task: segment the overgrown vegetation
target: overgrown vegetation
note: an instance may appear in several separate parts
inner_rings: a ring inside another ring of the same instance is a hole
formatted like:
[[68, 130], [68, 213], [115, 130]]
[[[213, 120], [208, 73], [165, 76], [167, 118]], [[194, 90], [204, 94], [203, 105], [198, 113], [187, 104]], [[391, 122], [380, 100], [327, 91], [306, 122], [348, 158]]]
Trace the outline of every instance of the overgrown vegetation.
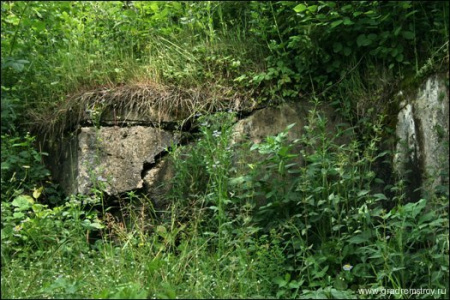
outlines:
[[[391, 97], [397, 86], [408, 87], [433, 72], [448, 72], [448, 2], [427, 1], [383, 2], [288, 2], [141, 2], [137, 1], [95, 2], [23, 2], [5, 1], [1, 3], [2, 25], [2, 137], [1, 170], [2, 222], [1, 237], [2, 298], [393, 298], [385, 294], [365, 294], [361, 289], [434, 289], [434, 295], [416, 295], [421, 298], [447, 298], [449, 289], [448, 185], [412, 204], [406, 197], [404, 181], [399, 178], [385, 183], [373, 167], [381, 162], [389, 166], [393, 156], [382, 144], [392, 133], [387, 130], [399, 105]], [[166, 211], [154, 211], [150, 198], [130, 192], [123, 201], [119, 217], [110, 211], [98, 186], [91, 195], [62, 195], [42, 163], [43, 152], [35, 142], [35, 136], [72, 129], [66, 113], [75, 113], [77, 121], [93, 107], [137, 105], [144, 109], [157, 103], [165, 113], [173, 106], [186, 106], [189, 115], [202, 114], [197, 121], [200, 130], [195, 145], [173, 147], [170, 156], [176, 170]], [[273, 104], [286, 100], [313, 101], [304, 135], [293, 142], [286, 138], [293, 125], [257, 144], [231, 142], [236, 113], [224, 109]], [[325, 129], [328, 121], [319, 109], [319, 102], [332, 103], [351, 125], [333, 136]], [[338, 142], [350, 133], [351, 143]], [[143, 210], [136, 211], [135, 203], [139, 202]]]

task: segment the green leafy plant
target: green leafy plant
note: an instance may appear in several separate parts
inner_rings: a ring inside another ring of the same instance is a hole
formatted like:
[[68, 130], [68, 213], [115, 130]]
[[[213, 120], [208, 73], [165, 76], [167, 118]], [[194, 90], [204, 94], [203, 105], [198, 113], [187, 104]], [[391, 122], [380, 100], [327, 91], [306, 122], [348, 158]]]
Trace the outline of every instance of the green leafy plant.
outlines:
[[13, 258], [20, 257], [25, 258], [32, 253], [38, 257], [42, 255], [48, 255], [54, 251], [59, 251], [65, 255], [72, 256], [89, 248], [87, 241], [89, 232], [99, 230], [103, 228], [102, 222], [98, 219], [96, 212], [85, 209], [80, 200], [73, 198], [62, 206], [57, 206], [51, 209], [46, 205], [40, 204], [35, 201], [38, 197], [38, 193], [34, 193], [34, 200], [31, 196], [23, 195], [17, 196], [11, 203], [2, 201], [2, 218], [3, 220], [1, 232], [2, 236], [2, 262], [10, 261]]
[[47, 155], [47, 153], [37, 151], [34, 147], [35, 138], [28, 133], [23, 137], [17, 136], [13, 136], [6, 134], [2, 135], [1, 164], [2, 201], [7, 201], [16, 195], [23, 193], [28, 193], [34, 189], [42, 186], [45, 180], [47, 180], [50, 174], [42, 162], [42, 155]]
[[[218, 223], [213, 226], [218, 229], [219, 250], [223, 247], [222, 242], [222, 234], [226, 225], [229, 220], [226, 214], [227, 208], [232, 202], [229, 196], [230, 191], [228, 185], [231, 168], [232, 153], [230, 144], [232, 131], [232, 127], [235, 117], [232, 113], [219, 112], [211, 116], [201, 116], [198, 120], [201, 136], [195, 146], [189, 150], [190, 154], [184, 154], [187, 159], [183, 162], [178, 157], [180, 149], [177, 149], [173, 152], [176, 158], [175, 163], [175, 170], [178, 171], [174, 178], [173, 184], [179, 186], [172, 191], [177, 195], [187, 195], [196, 198], [200, 205], [206, 205], [213, 214]], [[174, 183], [181, 181], [190, 185], [179, 185]]]
[[[380, 181], [371, 169], [374, 162], [388, 154], [377, 150], [382, 123], [372, 124], [373, 137], [362, 145], [355, 141], [340, 146], [333, 141], [340, 135], [330, 136], [326, 127], [327, 120], [319, 113], [317, 102], [309, 116], [305, 132], [300, 140], [293, 142], [285, 141], [289, 128], [276, 136], [267, 138], [264, 142], [251, 146], [263, 156], [242, 176], [233, 178], [231, 182], [242, 198], [251, 202], [255, 201], [254, 195], [260, 196], [253, 221], [264, 230], [279, 228], [283, 237], [280, 244], [291, 263], [290, 272], [276, 277], [275, 282], [280, 288], [279, 295], [298, 295], [298, 286], [327, 289], [334, 285], [333, 292], [326, 297], [337, 297], [341, 290], [356, 290], [358, 286], [367, 285], [371, 277], [378, 278], [380, 286], [395, 288], [403, 287], [416, 280], [404, 274], [407, 259], [421, 256], [420, 246], [430, 234], [427, 220], [433, 220], [444, 232], [448, 226], [444, 221], [445, 217], [432, 216], [425, 213], [425, 200], [415, 204], [403, 202], [404, 192], [400, 182], [392, 187], [393, 195], [391, 201], [399, 204], [388, 215], [388, 219], [382, 216], [389, 199], [383, 194], [372, 191], [374, 184]], [[413, 235], [419, 239], [405, 243], [405, 237], [412, 235], [403, 233], [409, 221], [405, 219], [406, 214], [412, 221], [420, 217], [424, 223]], [[301, 155], [304, 161], [298, 162], [298, 155], [293, 150], [296, 144], [302, 145]], [[439, 254], [447, 251], [437, 239], [433, 244], [440, 248]], [[444, 259], [443, 255], [435, 258], [435, 263]], [[313, 295], [304, 290], [303, 296]], [[422, 274], [426, 272], [417, 270], [414, 274]], [[441, 284], [435, 282], [437, 288], [442, 288]]]

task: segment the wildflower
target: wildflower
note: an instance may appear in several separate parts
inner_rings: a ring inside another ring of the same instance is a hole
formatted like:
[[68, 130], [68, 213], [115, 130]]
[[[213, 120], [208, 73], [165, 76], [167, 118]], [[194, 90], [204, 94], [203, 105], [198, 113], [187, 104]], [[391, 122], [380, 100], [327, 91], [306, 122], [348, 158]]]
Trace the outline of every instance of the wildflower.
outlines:
[[98, 182], [99, 181], [105, 182], [108, 180], [104, 178], [100, 175], [100, 176], [97, 177]]
[[19, 225], [15, 226], [13, 230], [16, 232], [20, 232], [18, 231], [22, 230], [22, 225]]
[[72, 197], [69, 202], [70, 203], [74, 205], [78, 205], [82, 203], [74, 197]]
[[350, 271], [353, 267], [353, 266], [349, 264], [345, 264], [343, 267], [344, 270], [346, 271]]
[[222, 133], [216, 130], [215, 129], [212, 135], [215, 137], [219, 137], [221, 134]]

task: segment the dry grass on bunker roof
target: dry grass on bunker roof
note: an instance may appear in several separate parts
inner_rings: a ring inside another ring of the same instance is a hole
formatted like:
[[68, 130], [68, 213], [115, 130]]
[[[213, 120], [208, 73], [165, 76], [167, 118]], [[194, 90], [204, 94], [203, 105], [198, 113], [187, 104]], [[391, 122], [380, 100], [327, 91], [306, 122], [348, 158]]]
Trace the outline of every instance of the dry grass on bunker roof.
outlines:
[[[132, 111], [141, 115], [157, 111], [156, 115], [170, 115], [177, 121], [193, 117], [197, 113], [209, 113], [214, 111], [227, 109], [242, 110], [253, 108], [256, 104], [251, 98], [251, 91], [240, 91], [228, 86], [206, 84], [193, 88], [184, 89], [176, 86], [164, 85], [147, 80], [125, 85], [113, 86], [103, 86], [89, 90], [79, 91], [67, 96], [64, 100], [42, 110], [34, 110], [29, 112], [30, 130], [46, 136], [58, 135], [75, 129], [77, 125], [87, 120], [92, 121], [94, 110], [100, 115], [106, 110], [127, 111]], [[153, 120], [157, 122], [162, 120]]]

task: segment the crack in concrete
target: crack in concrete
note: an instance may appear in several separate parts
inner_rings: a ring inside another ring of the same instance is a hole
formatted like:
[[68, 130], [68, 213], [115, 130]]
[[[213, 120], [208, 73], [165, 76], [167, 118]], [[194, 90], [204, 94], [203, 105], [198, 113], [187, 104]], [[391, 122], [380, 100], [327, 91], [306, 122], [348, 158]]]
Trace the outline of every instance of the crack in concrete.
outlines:
[[156, 166], [167, 156], [168, 156], [171, 149], [169, 148], [168, 150], [164, 150], [156, 155], [155, 155], [153, 159], [154, 161], [152, 162], [144, 161], [143, 166], [141, 173], [141, 179], [144, 180], [144, 179], [150, 170], [151, 170]]

